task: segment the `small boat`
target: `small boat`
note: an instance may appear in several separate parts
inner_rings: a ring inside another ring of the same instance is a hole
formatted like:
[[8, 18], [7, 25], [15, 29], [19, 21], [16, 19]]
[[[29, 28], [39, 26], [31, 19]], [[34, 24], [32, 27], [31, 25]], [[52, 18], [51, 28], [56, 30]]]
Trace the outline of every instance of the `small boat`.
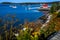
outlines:
[[14, 8], [18, 8], [15, 6], [10, 6], [10, 7]]

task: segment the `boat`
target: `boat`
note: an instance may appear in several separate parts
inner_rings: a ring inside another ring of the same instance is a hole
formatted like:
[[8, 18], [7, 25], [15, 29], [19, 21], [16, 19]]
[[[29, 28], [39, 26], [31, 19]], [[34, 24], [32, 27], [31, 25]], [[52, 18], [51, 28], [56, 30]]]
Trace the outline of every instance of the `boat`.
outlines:
[[17, 6], [13, 5], [15, 6], [10, 5], [11, 8], [17, 8]]

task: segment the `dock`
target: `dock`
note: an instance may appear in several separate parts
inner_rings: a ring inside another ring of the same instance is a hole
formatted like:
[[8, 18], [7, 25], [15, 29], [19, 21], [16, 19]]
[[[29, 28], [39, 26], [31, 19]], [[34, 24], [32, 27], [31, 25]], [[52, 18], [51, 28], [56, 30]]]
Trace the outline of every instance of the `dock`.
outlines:
[[40, 11], [50, 11], [50, 8], [39, 8], [41, 9], [37, 9]]

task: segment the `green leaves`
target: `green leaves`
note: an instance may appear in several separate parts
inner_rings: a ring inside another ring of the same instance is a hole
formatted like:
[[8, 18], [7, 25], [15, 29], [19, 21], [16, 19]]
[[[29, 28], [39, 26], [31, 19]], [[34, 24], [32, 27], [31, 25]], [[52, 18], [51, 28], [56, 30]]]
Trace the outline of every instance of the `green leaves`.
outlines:
[[57, 15], [57, 17], [59, 17], [60, 19], [60, 11]]
[[30, 36], [31, 36], [29, 32], [28, 31], [30, 30], [24, 30], [26, 31], [22, 30], [21, 31], [19, 35], [18, 37], [17, 35], [17, 40], [30, 40]]

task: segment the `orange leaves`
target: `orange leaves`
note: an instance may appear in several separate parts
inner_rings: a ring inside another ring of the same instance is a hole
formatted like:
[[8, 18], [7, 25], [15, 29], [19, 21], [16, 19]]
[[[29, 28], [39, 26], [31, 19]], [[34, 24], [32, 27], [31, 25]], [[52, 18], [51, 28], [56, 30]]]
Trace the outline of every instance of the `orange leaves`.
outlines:
[[56, 25], [55, 30], [59, 31], [60, 29], [60, 20], [59, 22], [60, 19], [57, 19], [57, 21]]

